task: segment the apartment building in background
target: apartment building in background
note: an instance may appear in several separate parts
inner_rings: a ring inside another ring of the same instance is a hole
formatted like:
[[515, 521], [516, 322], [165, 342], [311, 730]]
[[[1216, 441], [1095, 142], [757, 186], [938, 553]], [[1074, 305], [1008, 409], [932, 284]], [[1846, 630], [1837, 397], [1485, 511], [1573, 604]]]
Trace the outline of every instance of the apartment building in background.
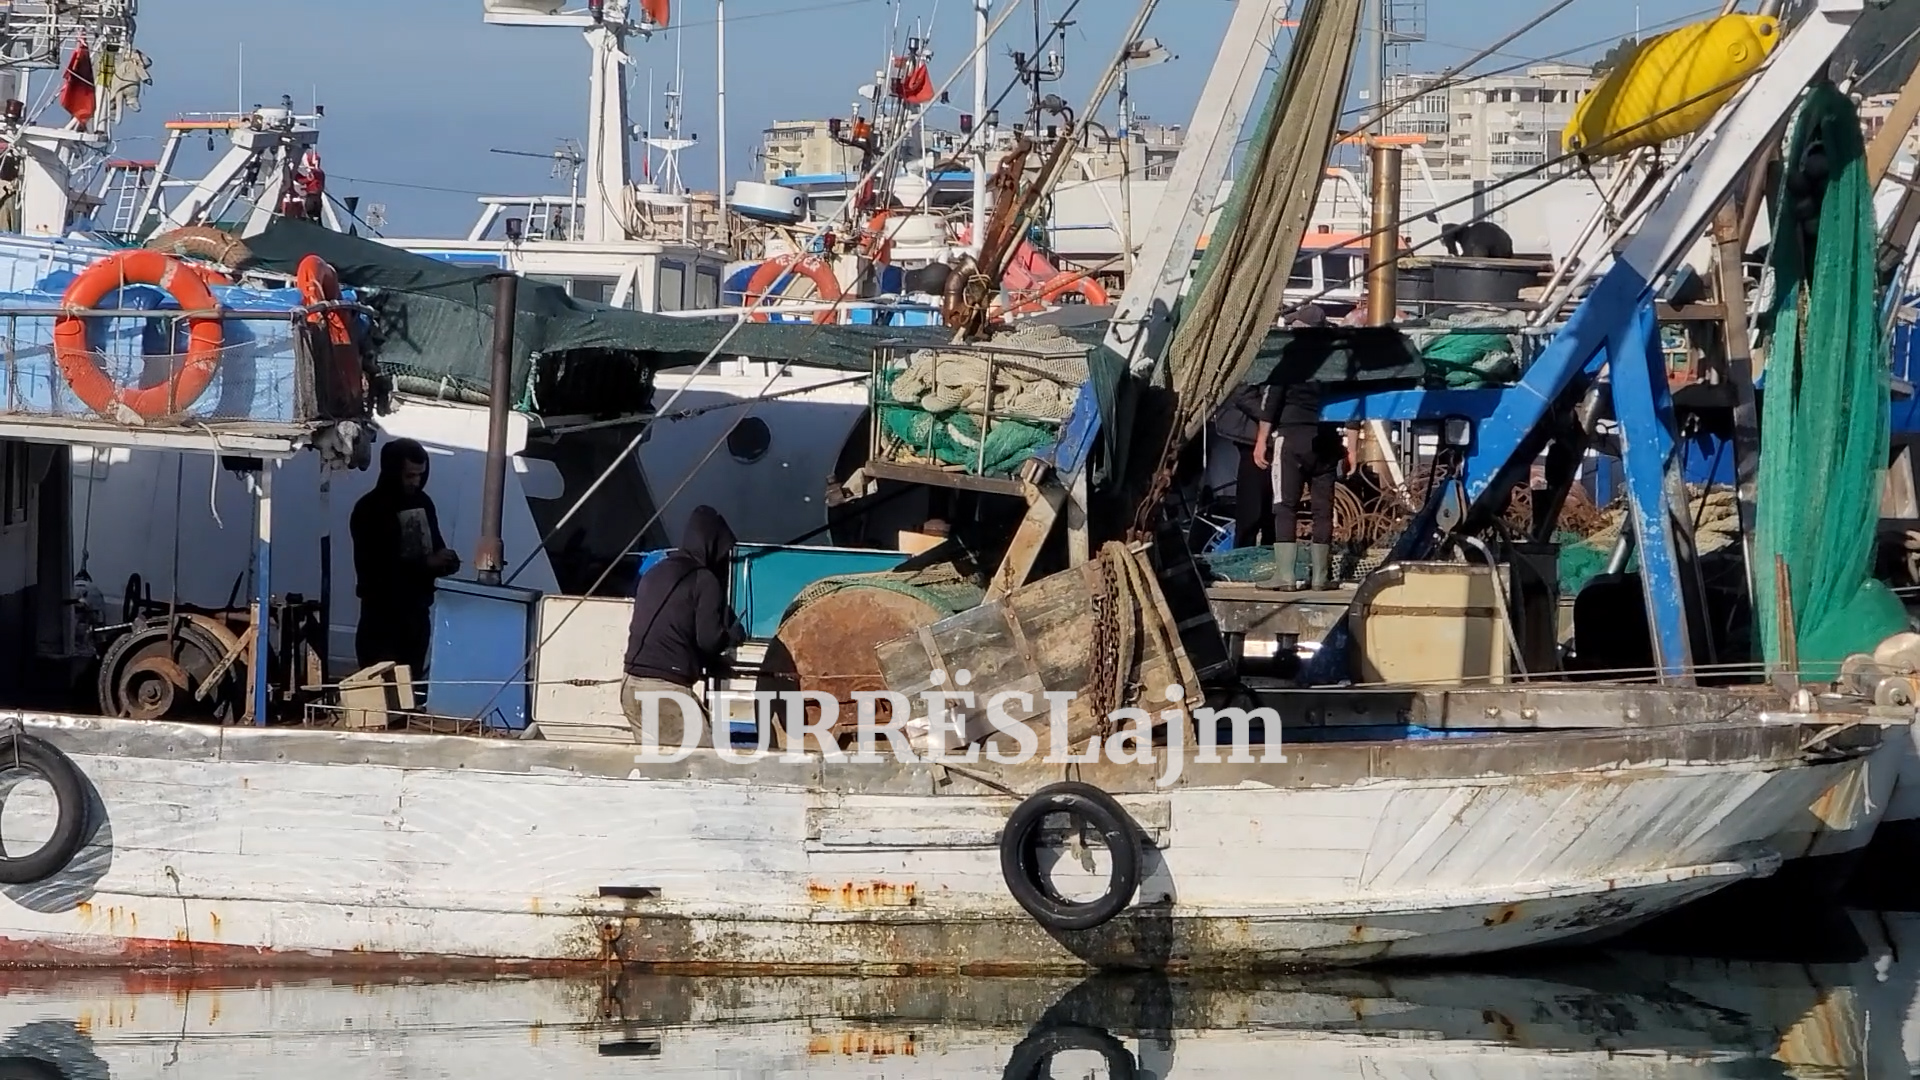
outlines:
[[1444, 87], [1435, 74], [1401, 74], [1388, 79], [1384, 95], [1389, 102], [1409, 101], [1382, 124], [1386, 133], [1424, 136], [1419, 152], [1435, 180], [1497, 181], [1540, 166], [1560, 154], [1560, 137], [1581, 99], [1598, 83], [1589, 64], [1538, 64], [1517, 73], [1470, 78]]

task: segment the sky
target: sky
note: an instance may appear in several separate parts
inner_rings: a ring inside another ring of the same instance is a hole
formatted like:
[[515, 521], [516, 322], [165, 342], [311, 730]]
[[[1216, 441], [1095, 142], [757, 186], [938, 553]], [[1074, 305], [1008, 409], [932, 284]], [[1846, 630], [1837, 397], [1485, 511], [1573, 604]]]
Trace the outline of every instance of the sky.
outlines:
[[[462, 236], [478, 214], [475, 195], [565, 191], [546, 161], [491, 153], [495, 149], [548, 153], [568, 136], [584, 143], [589, 54], [579, 30], [487, 26], [478, 0], [151, 0], [143, 7], [136, 42], [150, 58], [154, 84], [120, 131], [115, 154], [141, 160], [158, 156], [160, 124], [172, 114], [276, 103], [287, 93], [303, 108], [316, 100], [327, 108], [320, 147], [331, 193], [385, 206], [387, 235]], [[932, 26], [936, 86], [965, 61], [973, 41], [970, 0], [726, 0], [728, 152], [731, 179], [757, 179], [760, 132], [774, 121], [846, 115], [856, 90], [884, 61], [888, 41], [911, 32], [916, 18]], [[657, 99], [678, 63], [684, 73], [685, 130], [699, 135], [701, 146], [682, 155], [682, 172], [693, 187], [711, 189], [717, 172], [715, 0], [673, 0], [673, 30], [630, 43], [633, 122], [645, 124], [650, 70]], [[1162, 0], [1149, 30], [1176, 58], [1132, 77], [1134, 107], [1159, 122], [1186, 123], [1231, 15], [1233, 0]], [[1705, 0], [1578, 0], [1475, 70], [1508, 67], [1557, 53], [1590, 60], [1636, 29], [1699, 16]], [[1416, 70], [1446, 70], [1532, 17], [1540, 8], [1499, 0], [1428, 0], [1427, 42], [1411, 51]], [[1046, 18], [1072, 18], [1064, 36], [1067, 77], [1052, 90], [1071, 100], [1088, 93], [1137, 8], [1126, 0], [1040, 0]], [[1009, 53], [1032, 46], [1031, 0], [989, 46], [991, 97], [1006, 87], [1012, 71]], [[197, 175], [211, 159], [203, 142], [182, 166]], [[971, 74], [952, 84], [955, 104], [972, 100]], [[1025, 108], [1016, 90], [1008, 113]], [[1015, 0], [991, 0], [996, 14]]]

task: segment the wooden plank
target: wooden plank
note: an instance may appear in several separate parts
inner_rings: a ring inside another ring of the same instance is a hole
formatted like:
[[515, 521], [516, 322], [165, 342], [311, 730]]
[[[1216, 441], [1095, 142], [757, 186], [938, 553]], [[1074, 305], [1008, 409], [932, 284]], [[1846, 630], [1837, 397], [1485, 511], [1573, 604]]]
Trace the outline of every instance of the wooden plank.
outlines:
[[986, 594], [989, 599], [996, 599], [1027, 583], [1046, 543], [1061, 515], [1067, 492], [1055, 482], [1023, 483], [1028, 509], [994, 575]]
[[1021, 483], [1015, 479], [977, 476], [963, 471], [945, 469], [929, 465], [909, 465], [870, 459], [864, 467], [865, 473], [877, 479], [887, 479], [910, 483], [1019, 497], [1022, 493]]

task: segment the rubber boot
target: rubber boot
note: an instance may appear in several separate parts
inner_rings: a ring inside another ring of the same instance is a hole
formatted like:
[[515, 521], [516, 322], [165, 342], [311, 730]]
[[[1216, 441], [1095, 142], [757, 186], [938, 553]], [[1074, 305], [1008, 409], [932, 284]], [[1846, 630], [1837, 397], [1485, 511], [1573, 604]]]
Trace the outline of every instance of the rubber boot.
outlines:
[[1298, 589], [1298, 581], [1296, 575], [1297, 543], [1282, 543], [1273, 545], [1274, 559], [1274, 567], [1272, 575], [1262, 584], [1263, 588], [1282, 591], [1294, 591]]
[[1313, 590], [1325, 590], [1331, 587], [1330, 569], [1331, 547], [1327, 544], [1312, 544], [1309, 551], [1311, 579], [1309, 587]]

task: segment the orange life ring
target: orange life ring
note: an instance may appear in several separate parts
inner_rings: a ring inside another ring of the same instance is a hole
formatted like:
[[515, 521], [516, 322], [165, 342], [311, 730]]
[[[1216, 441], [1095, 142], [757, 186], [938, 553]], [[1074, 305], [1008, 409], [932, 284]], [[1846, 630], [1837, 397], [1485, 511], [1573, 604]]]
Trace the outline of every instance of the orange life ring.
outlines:
[[1089, 306], [1103, 306], [1110, 302], [1109, 295], [1101, 284], [1084, 271], [1065, 271], [1056, 275], [1037, 291], [1013, 304], [1009, 310], [1011, 314], [1026, 314], [1039, 312], [1048, 304], [1068, 292], [1078, 292]]
[[[750, 278], [742, 293], [746, 306], [757, 307], [768, 298], [768, 291], [783, 275], [797, 273], [813, 281], [821, 301], [830, 303], [839, 301], [843, 295], [840, 285], [825, 262], [816, 254], [785, 254], [764, 261]], [[817, 324], [831, 324], [838, 321], [839, 311], [830, 308], [813, 313], [812, 321]], [[751, 321], [768, 322], [770, 311], [754, 311], [750, 317]]]
[[[77, 397], [97, 413], [121, 420], [128, 411], [145, 420], [180, 413], [207, 389], [218, 367], [223, 338], [222, 322], [216, 317], [189, 317], [189, 349], [185, 362], [162, 384], [143, 388], [117, 387], [87, 342], [86, 317], [65, 313], [56, 319], [53, 333], [56, 364]], [[71, 282], [63, 294], [62, 306], [70, 311], [93, 308], [109, 294], [129, 284], [155, 285], [169, 293], [184, 311], [209, 311], [218, 306], [205, 280], [182, 262], [154, 249], [130, 249], [116, 252], [92, 264]]]
[[[318, 255], [309, 254], [299, 262], [296, 273], [296, 283], [304, 304], [311, 305], [342, 300], [342, 293], [337, 274], [333, 267]], [[324, 320], [331, 343], [336, 347], [353, 348], [352, 330], [345, 311], [337, 310], [309, 314], [306, 321], [317, 326]]]
[[195, 262], [188, 262], [184, 264], [208, 286], [232, 286], [235, 280], [220, 268], [208, 264]]
[[[354, 341], [349, 313], [343, 310], [333, 310], [309, 313], [305, 318], [309, 326], [325, 326], [331, 357], [327, 368], [343, 401], [360, 400], [365, 394], [360, 353]], [[309, 253], [297, 266], [296, 283], [305, 305], [342, 301], [343, 296], [337, 273], [331, 265], [318, 255]]]

